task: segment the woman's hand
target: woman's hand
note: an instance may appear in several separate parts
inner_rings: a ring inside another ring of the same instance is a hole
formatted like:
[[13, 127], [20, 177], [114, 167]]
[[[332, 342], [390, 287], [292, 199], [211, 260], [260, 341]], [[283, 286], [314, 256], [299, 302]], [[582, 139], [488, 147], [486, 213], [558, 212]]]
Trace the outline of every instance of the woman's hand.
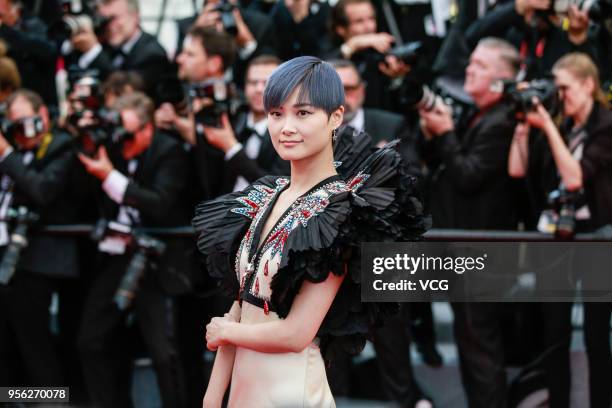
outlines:
[[545, 131], [550, 125], [554, 126], [553, 120], [549, 113], [540, 102], [538, 99], [534, 99], [535, 110], [527, 113], [526, 118], [526, 123], [533, 127], [541, 129]]
[[236, 322], [235, 318], [228, 313], [227, 313], [222, 317], [214, 317], [206, 327], [206, 336], [207, 346], [208, 350], [212, 351], [216, 351], [218, 347], [228, 344], [227, 340], [225, 336], [225, 332], [228, 326]]

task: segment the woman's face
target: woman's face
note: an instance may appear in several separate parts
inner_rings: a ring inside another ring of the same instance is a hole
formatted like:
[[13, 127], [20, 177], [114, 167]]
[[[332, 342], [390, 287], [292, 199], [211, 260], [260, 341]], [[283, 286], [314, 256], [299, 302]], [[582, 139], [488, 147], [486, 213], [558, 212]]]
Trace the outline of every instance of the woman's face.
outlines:
[[568, 70], [564, 69], [559, 69], [554, 71], [555, 83], [559, 90], [561, 99], [563, 103], [564, 116], [573, 117], [583, 111], [593, 99], [594, 82], [591, 78], [581, 79]]
[[306, 104], [297, 104], [297, 97], [300, 89], [298, 87], [290, 96], [282, 106], [270, 110], [268, 114], [268, 128], [274, 148], [283, 160], [295, 161], [313, 157], [328, 149], [332, 150], [332, 131], [338, 127], [342, 122], [344, 108], [341, 107], [332, 113], [331, 117], [322, 109]]

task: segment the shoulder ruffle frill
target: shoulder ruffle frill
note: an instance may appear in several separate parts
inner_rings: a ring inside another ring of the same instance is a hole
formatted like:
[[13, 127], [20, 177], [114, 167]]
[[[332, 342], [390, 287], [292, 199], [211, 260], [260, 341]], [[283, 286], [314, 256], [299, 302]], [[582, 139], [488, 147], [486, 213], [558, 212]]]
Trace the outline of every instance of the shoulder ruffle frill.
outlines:
[[[244, 198], [252, 191], [262, 187], [274, 189], [277, 176], [265, 176], [249, 186], [244, 190], [224, 195], [215, 199], [203, 202], [197, 205], [192, 223], [198, 235], [197, 244], [199, 250], [204, 256], [204, 264], [208, 273], [218, 284], [223, 294], [235, 298], [239, 291], [239, 284], [234, 265], [235, 258], [241, 241], [255, 215], [259, 210], [258, 203]], [[249, 207], [251, 211], [245, 211], [244, 207]], [[243, 200], [245, 205], [240, 204], [239, 199]], [[241, 207], [241, 211], [231, 211]]]
[[[321, 340], [321, 349], [326, 360], [331, 360], [339, 353], [357, 354], [364, 348], [366, 337], [371, 329], [397, 310], [397, 303], [361, 303], [361, 261], [360, 246], [361, 242], [396, 242], [420, 240], [427, 227], [421, 203], [417, 196], [415, 179], [406, 173], [406, 168], [397, 150], [399, 141], [394, 141], [373, 152], [370, 138], [364, 132], [356, 135], [341, 131], [334, 147], [337, 171], [349, 188], [345, 191], [332, 195], [324, 211], [309, 219], [306, 226], [300, 225], [291, 231], [284, 245], [280, 266], [271, 283], [271, 307], [282, 318], [286, 317], [304, 280], [317, 283], [322, 282], [332, 273], [338, 275], [347, 274], [335, 299], [318, 333]], [[248, 191], [259, 185], [274, 188], [277, 177], [270, 176], [258, 180], [245, 191], [235, 193], [198, 205], [193, 223], [198, 233], [198, 247], [205, 256], [209, 274], [214, 278], [220, 279], [225, 292], [235, 297], [239, 289], [234, 267], [234, 262], [239, 243], [253, 218], [231, 211], [235, 208], [244, 207], [237, 199], [248, 195]]]
[[334, 195], [323, 213], [310, 219], [306, 228], [299, 227], [291, 233], [285, 245], [280, 267], [271, 284], [271, 305], [282, 318], [286, 316], [303, 281], [322, 282], [328, 277], [329, 272], [339, 275], [348, 273], [318, 333], [321, 340], [321, 348], [326, 360], [332, 360], [337, 353], [357, 354], [364, 348], [366, 338], [372, 327], [381, 324], [385, 317], [397, 311], [398, 303], [361, 302], [361, 262], [360, 243], [365, 242], [399, 242], [420, 240], [428, 225], [421, 202], [416, 195], [416, 179], [406, 173], [406, 168], [397, 149], [400, 141], [396, 140], [371, 153], [370, 137], [364, 133], [354, 135], [342, 132], [335, 146], [337, 169], [349, 188], [347, 193]]

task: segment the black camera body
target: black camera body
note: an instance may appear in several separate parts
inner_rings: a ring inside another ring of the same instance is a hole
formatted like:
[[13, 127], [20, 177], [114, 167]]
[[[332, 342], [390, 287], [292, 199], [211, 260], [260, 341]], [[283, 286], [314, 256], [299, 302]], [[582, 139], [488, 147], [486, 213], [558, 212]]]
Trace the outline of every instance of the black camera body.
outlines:
[[388, 55], [394, 56], [408, 65], [413, 66], [417, 65], [421, 61], [423, 60], [425, 53], [425, 49], [423, 45], [420, 41], [415, 41], [400, 45], [395, 47], [388, 51]]
[[395, 56], [399, 60], [412, 67], [417, 65], [424, 60], [426, 53], [426, 49], [420, 41], [414, 41], [401, 45], [395, 46], [386, 53], [381, 53], [372, 48], [360, 52], [361, 54], [365, 54], [367, 59], [376, 64], [384, 62], [387, 55]]
[[67, 118], [68, 122], [77, 132], [77, 136], [81, 145], [81, 151], [86, 154], [90, 154], [96, 151], [99, 146], [107, 143], [120, 143], [134, 136], [123, 128], [120, 113], [115, 111], [103, 108], [103, 96], [101, 92], [97, 71], [93, 70], [84, 71], [78, 69], [68, 71], [71, 85], [70, 100], [74, 111]]
[[232, 90], [230, 85], [223, 80], [213, 79], [197, 84], [191, 84], [188, 89], [188, 95], [190, 103], [190, 110], [193, 111], [193, 99], [199, 99], [202, 105], [200, 109], [194, 114], [196, 123], [206, 126], [217, 127], [221, 127], [221, 116], [225, 113], [229, 114], [231, 110], [231, 98]]
[[121, 118], [119, 113], [113, 110], [100, 109], [100, 110], [91, 112], [90, 118], [93, 123], [81, 126], [78, 125], [79, 120], [84, 117], [85, 112], [77, 112], [71, 115], [69, 119], [72, 125], [77, 123], [76, 128], [77, 129], [81, 152], [88, 154], [93, 154], [100, 146], [112, 144], [120, 144], [127, 140], [133, 139], [134, 135], [122, 126]]
[[567, 191], [562, 185], [560, 188], [549, 193], [548, 200], [549, 205], [557, 212], [558, 216], [555, 231], [555, 235], [558, 239], [567, 240], [572, 239], [575, 234], [575, 220], [576, 210], [584, 205], [586, 201], [583, 190], [575, 191]]
[[13, 146], [18, 147], [17, 142], [19, 139], [24, 140], [31, 139], [36, 137], [44, 132], [44, 123], [41, 117], [37, 115], [33, 116], [27, 117], [15, 121], [11, 121], [4, 119], [0, 124], [0, 128], [2, 133]]
[[221, 0], [212, 10], [220, 13], [220, 17], [224, 31], [231, 35], [235, 37], [238, 32], [237, 24], [234, 16], [233, 11], [236, 7], [231, 3], [227, 0]]
[[61, 20], [49, 27], [48, 34], [50, 38], [54, 38], [59, 42], [70, 38], [85, 28], [91, 28], [98, 38], [103, 38], [111, 19], [106, 17], [101, 16], [95, 12], [95, 6], [91, 1], [71, 0], [61, 0], [60, 5], [63, 16]]
[[90, 237], [96, 241], [100, 241], [109, 236], [119, 238], [125, 241], [126, 245], [133, 249], [133, 255], [117, 289], [113, 300], [117, 307], [122, 311], [128, 309], [136, 295], [141, 281], [149, 264], [150, 258], [160, 256], [166, 251], [166, 244], [158, 239], [134, 229], [128, 225], [102, 219], [100, 219]]
[[512, 105], [515, 113], [519, 119], [527, 113], [535, 110], [534, 98], [537, 98], [547, 111], [553, 116], [557, 115], [561, 109], [561, 102], [557, 88], [552, 80], [544, 79], [536, 79], [527, 83], [527, 86], [522, 87], [519, 82], [511, 80], [502, 80], [497, 83], [502, 86], [500, 90], [503, 94], [504, 99]]

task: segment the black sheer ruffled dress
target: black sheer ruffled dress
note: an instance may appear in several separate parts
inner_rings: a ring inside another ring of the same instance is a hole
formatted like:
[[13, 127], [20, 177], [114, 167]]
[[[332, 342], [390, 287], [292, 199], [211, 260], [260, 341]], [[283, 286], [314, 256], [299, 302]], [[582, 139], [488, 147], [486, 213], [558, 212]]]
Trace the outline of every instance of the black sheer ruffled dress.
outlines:
[[199, 235], [198, 246], [205, 257], [208, 273], [219, 280], [225, 292], [241, 302], [242, 324], [256, 324], [287, 317], [296, 294], [304, 281], [323, 282], [331, 272], [337, 275], [347, 274], [337, 295], [313, 342], [303, 352], [270, 354], [237, 347], [231, 382], [229, 406], [272, 407], [324, 407], [335, 406], [326, 378], [324, 360], [333, 361], [334, 353], [347, 352], [355, 354], [362, 350], [369, 330], [397, 308], [395, 303], [362, 303], [360, 299], [360, 242], [390, 242], [419, 240], [426, 227], [421, 204], [415, 195], [413, 178], [406, 174], [395, 141], [371, 154], [370, 139], [365, 133], [354, 135], [343, 132], [334, 147], [338, 175], [323, 180], [295, 201], [282, 216], [266, 237], [261, 237], [261, 231], [278, 196], [290, 183], [290, 178], [273, 176], [261, 178], [243, 191], [230, 194], [198, 205], [193, 223]]

